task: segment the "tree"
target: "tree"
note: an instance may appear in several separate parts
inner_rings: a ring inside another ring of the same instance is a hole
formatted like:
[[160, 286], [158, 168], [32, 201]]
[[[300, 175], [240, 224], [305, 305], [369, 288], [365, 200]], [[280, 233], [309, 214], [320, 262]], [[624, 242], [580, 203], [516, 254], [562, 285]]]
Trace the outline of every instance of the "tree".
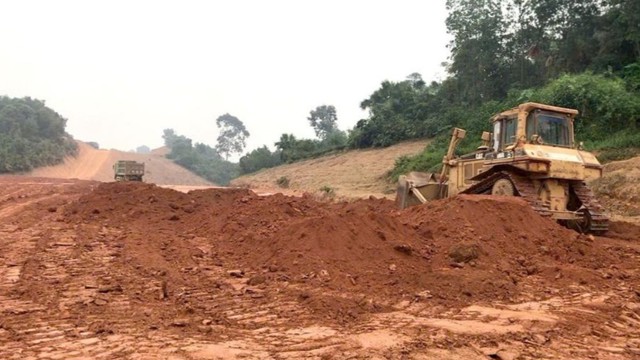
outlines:
[[250, 134], [247, 130], [242, 122], [236, 117], [227, 113], [217, 118], [216, 123], [221, 132], [217, 139], [217, 144], [215, 148], [219, 153], [225, 155], [225, 159], [229, 158], [230, 154], [242, 152], [246, 145], [246, 138], [250, 136]]
[[275, 143], [275, 146], [281, 151], [286, 151], [293, 148], [294, 147], [297, 140], [293, 134], [282, 134], [279, 141]]
[[28, 171], [36, 167], [58, 164], [63, 161], [65, 156], [77, 154], [77, 145], [71, 136], [65, 132], [66, 120], [53, 110], [45, 106], [44, 101], [28, 98], [11, 98], [4, 96], [0, 96], [0, 173], [10, 172]]
[[281, 164], [282, 162], [280, 151], [271, 152], [266, 146], [262, 146], [241, 157], [239, 161], [240, 173], [245, 174], [254, 172], [264, 168], [270, 168]]
[[506, 95], [509, 79], [504, 77], [506, 65], [504, 61], [508, 58], [504, 40], [506, 33], [506, 26], [502, 6], [503, 1], [497, 0], [447, 0], [446, 4], [449, 14], [446, 20], [447, 31], [454, 37], [451, 43], [451, 63], [448, 70], [456, 77], [460, 85], [458, 89], [462, 100], [470, 104], [478, 104], [483, 101]]
[[192, 140], [182, 135], [177, 135], [173, 129], [165, 129], [163, 137], [166, 145], [172, 150], [165, 156], [177, 164], [203, 177], [208, 180], [220, 185], [224, 185], [228, 184], [229, 180], [237, 176], [239, 170], [238, 165], [227, 161], [221, 157], [217, 151], [206, 144], [198, 143], [193, 144]]
[[369, 111], [369, 118], [360, 120], [349, 136], [349, 144], [353, 147], [388, 146], [397, 142], [427, 135], [432, 136], [442, 126], [434, 124], [432, 118], [439, 113], [441, 98], [437, 96], [439, 85], [433, 83], [427, 86], [418, 72], [407, 76], [407, 80], [399, 82], [383, 81], [381, 87], [360, 103], [361, 109]]
[[332, 105], [322, 105], [315, 108], [317, 109], [310, 111], [309, 117], [307, 118], [314, 130], [316, 134], [316, 136], [322, 140], [326, 139], [330, 134], [338, 130], [336, 122], [337, 122], [337, 115], [335, 107]]
[[597, 39], [600, 46], [595, 62], [598, 70], [605, 70], [611, 68], [614, 70], [619, 70], [630, 64], [640, 60], [640, 20], [640, 1], [636, 0], [607, 0], [608, 11], [602, 17]]
[[142, 145], [136, 148], [136, 153], [146, 154], [151, 152], [151, 150], [148, 146], [144, 145]]
[[575, 126], [577, 135], [591, 139], [604, 139], [619, 131], [636, 132], [640, 121], [640, 97], [627, 89], [623, 80], [619, 78], [613, 78], [600, 75], [595, 75], [587, 72], [577, 75], [563, 75], [537, 91], [533, 96], [533, 100], [578, 109], [580, 114]]
[[406, 79], [417, 89], [423, 88], [426, 84], [422, 77], [423, 76], [419, 73], [415, 72], [409, 75], [408, 75]]
[[192, 140], [182, 135], [177, 135], [173, 129], [165, 129], [162, 135], [165, 145], [172, 150], [167, 156], [168, 158], [173, 159], [178, 159], [192, 151], [193, 143], [192, 145]]
[[165, 129], [164, 128], [162, 137], [164, 141], [165, 146], [166, 146], [171, 149], [173, 145], [176, 140], [177, 135], [173, 129]]

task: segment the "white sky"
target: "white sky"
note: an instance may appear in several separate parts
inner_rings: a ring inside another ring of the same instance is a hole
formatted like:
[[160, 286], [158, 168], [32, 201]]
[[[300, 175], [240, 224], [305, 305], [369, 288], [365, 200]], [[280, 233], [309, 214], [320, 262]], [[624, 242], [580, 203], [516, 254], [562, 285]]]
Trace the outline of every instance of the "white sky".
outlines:
[[162, 132], [167, 127], [196, 141], [214, 146], [218, 132], [214, 119], [226, 112], [238, 117], [251, 133], [245, 152], [265, 144], [272, 148], [282, 133], [292, 133], [298, 137], [313, 138], [314, 134], [305, 117], [318, 105], [334, 105], [337, 110], [339, 127], [345, 131], [367, 115], [358, 105], [378, 88], [383, 80], [401, 81], [412, 72], [421, 72], [425, 81], [440, 80], [446, 75], [440, 64], [448, 57], [444, 0], [351, 1], [347, 0], [297, 1], [275, 0], [263, 1], [60, 1], [0, 0], [0, 95], [15, 97], [29, 96], [40, 99], [68, 120], [67, 131], [79, 140], [99, 142], [101, 148], [134, 149], [142, 144], [155, 148], [163, 145]]

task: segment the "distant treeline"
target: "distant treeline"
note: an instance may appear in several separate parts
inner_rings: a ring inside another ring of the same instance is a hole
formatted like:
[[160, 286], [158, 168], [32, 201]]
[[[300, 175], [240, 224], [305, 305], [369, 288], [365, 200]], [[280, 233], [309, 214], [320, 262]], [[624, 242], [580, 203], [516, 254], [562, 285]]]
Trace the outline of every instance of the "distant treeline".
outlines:
[[177, 135], [173, 129], [165, 129], [163, 136], [165, 144], [171, 151], [166, 157], [172, 160], [183, 167], [212, 182], [219, 185], [227, 185], [230, 179], [238, 176], [238, 165], [224, 159], [217, 150], [203, 143], [193, 143], [192, 140], [182, 135]]
[[0, 173], [11, 173], [27, 171], [37, 167], [57, 164], [63, 161], [64, 157], [68, 155], [74, 155], [77, 151], [77, 145], [71, 136], [65, 132], [66, 120], [53, 110], [47, 107], [43, 101], [29, 98], [11, 98], [4, 96], [0, 96]]

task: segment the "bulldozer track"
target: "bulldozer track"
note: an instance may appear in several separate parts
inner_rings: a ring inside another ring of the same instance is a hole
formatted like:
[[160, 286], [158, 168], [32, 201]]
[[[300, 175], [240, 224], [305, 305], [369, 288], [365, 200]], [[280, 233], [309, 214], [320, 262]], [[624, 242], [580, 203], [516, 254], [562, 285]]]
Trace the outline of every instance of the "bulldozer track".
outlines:
[[502, 172], [498, 172], [473, 185], [460, 193], [467, 194], [490, 194], [493, 184], [500, 179], [508, 179], [513, 183], [518, 195], [531, 204], [532, 208], [542, 215], [547, 216], [551, 215], [549, 208], [538, 199], [537, 192], [531, 181], [526, 178], [512, 173]]
[[571, 183], [573, 189], [576, 195], [584, 207], [589, 211], [591, 218], [590, 227], [589, 231], [603, 232], [607, 231], [609, 222], [608, 216], [605, 216], [604, 209], [597, 200], [593, 192], [584, 182], [577, 181]]
[[[543, 216], [551, 216], [552, 214], [548, 205], [539, 200], [537, 191], [534, 186], [533, 182], [527, 178], [514, 173], [501, 172], [497, 172], [461, 192], [465, 194], [490, 194], [493, 185], [500, 179], [508, 179], [514, 184], [517, 194], [529, 203], [533, 209]], [[604, 211], [603, 207], [600, 205], [591, 189], [583, 181], [575, 181], [570, 183], [571, 186], [583, 207], [587, 209], [590, 217], [588, 232], [607, 232], [609, 220]]]

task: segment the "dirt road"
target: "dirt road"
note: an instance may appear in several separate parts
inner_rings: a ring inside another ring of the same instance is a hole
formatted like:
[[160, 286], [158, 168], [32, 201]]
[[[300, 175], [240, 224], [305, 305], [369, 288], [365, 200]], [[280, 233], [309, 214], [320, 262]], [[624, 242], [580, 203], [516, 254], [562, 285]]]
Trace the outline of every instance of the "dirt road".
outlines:
[[112, 165], [119, 160], [133, 160], [145, 163], [145, 172], [144, 181], [161, 185], [204, 186], [212, 186], [213, 184], [164, 157], [166, 151], [161, 151], [145, 154], [126, 152], [116, 150], [96, 149], [83, 142], [77, 142], [79, 151], [78, 156], [66, 158], [63, 164], [35, 169], [27, 175], [38, 177], [103, 181], [105, 182], [112, 181], [114, 175]]
[[301, 359], [632, 359], [640, 357], [640, 227], [614, 222], [608, 238], [577, 235], [539, 216], [515, 198], [460, 197], [399, 211], [387, 200], [374, 198], [346, 203], [317, 202], [312, 197], [260, 196], [243, 189], [208, 189], [184, 193], [148, 184], [1, 177], [0, 188], [0, 359]]

